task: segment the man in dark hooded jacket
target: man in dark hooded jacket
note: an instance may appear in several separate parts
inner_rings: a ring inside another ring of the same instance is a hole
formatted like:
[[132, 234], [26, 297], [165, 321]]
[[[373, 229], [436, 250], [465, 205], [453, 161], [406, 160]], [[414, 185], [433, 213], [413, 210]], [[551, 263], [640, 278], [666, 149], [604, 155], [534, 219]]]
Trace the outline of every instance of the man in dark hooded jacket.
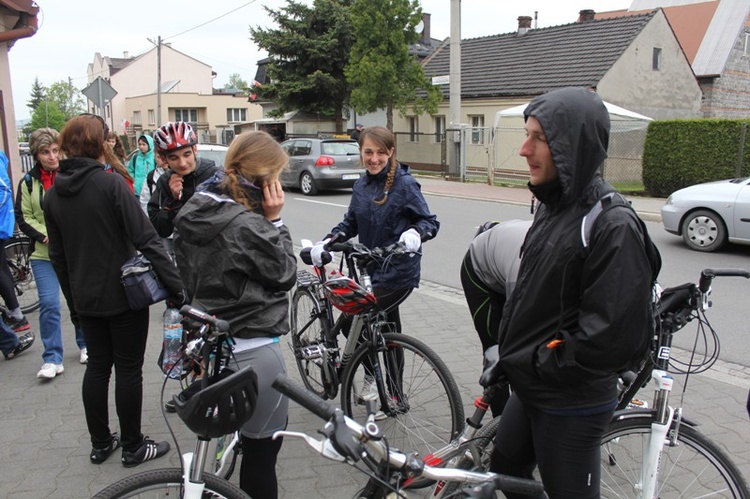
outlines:
[[500, 365], [514, 391], [504, 411], [492, 458], [491, 470], [529, 478], [536, 464], [549, 498], [599, 498], [600, 464], [600, 440], [615, 409], [617, 373], [629, 365], [641, 349], [650, 318], [651, 270], [639, 219], [631, 209], [609, 209], [600, 215], [592, 233], [587, 253], [583, 253], [580, 231], [582, 219], [603, 196], [615, 190], [601, 178], [600, 167], [606, 157], [610, 126], [608, 111], [597, 94], [582, 88], [564, 88], [534, 98], [524, 111], [526, 138], [519, 152], [527, 161], [530, 172], [529, 188], [541, 204], [522, 248], [522, 259], [514, 292], [507, 302], [499, 330]]

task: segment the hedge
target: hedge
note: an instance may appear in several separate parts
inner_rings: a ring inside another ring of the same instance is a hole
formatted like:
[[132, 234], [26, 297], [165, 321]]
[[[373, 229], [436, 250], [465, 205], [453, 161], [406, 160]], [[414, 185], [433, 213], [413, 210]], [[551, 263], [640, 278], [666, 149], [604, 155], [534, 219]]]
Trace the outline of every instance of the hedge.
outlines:
[[[750, 175], [750, 120], [708, 119], [653, 121], [649, 125], [644, 146], [643, 159], [643, 183], [648, 194], [657, 197], [665, 197], [677, 190], [687, 186], [710, 181], [746, 176]], [[740, 159], [741, 142], [744, 142], [744, 151]]]

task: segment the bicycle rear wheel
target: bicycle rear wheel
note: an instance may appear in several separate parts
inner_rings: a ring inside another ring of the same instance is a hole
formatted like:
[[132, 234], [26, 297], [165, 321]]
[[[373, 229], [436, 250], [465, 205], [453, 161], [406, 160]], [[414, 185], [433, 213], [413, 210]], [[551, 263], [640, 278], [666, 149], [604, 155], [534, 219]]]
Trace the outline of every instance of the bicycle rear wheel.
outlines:
[[30, 256], [31, 244], [29, 239], [25, 237], [13, 237], [5, 246], [5, 252], [6, 258], [10, 271], [21, 311], [25, 314], [35, 311], [39, 308], [39, 298], [36, 283], [29, 260]]
[[[671, 447], [667, 444], [663, 447], [660, 461], [656, 497], [705, 498], [749, 498], [750, 494], [741, 474], [728, 456], [708, 439], [693, 428], [684, 424], [679, 429], [676, 446]], [[646, 414], [633, 417], [627, 417], [612, 422], [602, 441], [601, 458], [601, 498], [631, 498], [639, 495], [641, 481], [641, 467], [644, 452], [648, 447], [652, 418]]]
[[291, 312], [291, 329], [292, 345], [297, 366], [304, 384], [306, 388], [321, 397], [327, 399], [335, 396], [337, 383], [332, 383], [325, 374], [335, 377], [335, 372], [326, 363], [326, 357], [322, 354], [325, 347], [325, 324], [320, 305], [311, 288], [299, 288], [293, 293]]
[[230, 479], [234, 471], [238, 457], [241, 453], [241, 440], [239, 430], [225, 435], [217, 439], [213, 439], [211, 443], [215, 445], [214, 450], [208, 456], [214, 456], [214, 460], [212, 472], [215, 475], [226, 480]]
[[[182, 492], [183, 479], [182, 470], [177, 468], [159, 469], [142, 472], [125, 478], [107, 487], [95, 495], [93, 499], [162, 498], [182, 497]], [[246, 499], [250, 497], [238, 487], [231, 483], [210, 474], [203, 474], [205, 486], [203, 498]]]
[[385, 347], [373, 354], [370, 343], [358, 347], [344, 371], [341, 386], [341, 406], [345, 413], [357, 421], [364, 422], [368, 414], [361, 395], [362, 388], [375, 370], [379, 370], [383, 375], [389, 407], [381, 407], [383, 419], [378, 418], [378, 424], [390, 446], [408, 452], [416, 452], [424, 456], [444, 446], [461, 431], [464, 423], [464, 412], [459, 390], [449, 370], [435, 352], [420, 341], [406, 335], [395, 333], [386, 333], [382, 335]]

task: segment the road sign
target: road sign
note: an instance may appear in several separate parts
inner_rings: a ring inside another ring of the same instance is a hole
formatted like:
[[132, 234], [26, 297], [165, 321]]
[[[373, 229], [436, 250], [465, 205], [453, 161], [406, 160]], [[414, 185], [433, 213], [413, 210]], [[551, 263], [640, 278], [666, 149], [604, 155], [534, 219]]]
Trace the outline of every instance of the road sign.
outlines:
[[105, 103], [110, 101], [117, 95], [117, 91], [105, 80], [101, 77], [97, 77], [91, 84], [80, 92], [96, 104], [100, 111], [103, 109]]

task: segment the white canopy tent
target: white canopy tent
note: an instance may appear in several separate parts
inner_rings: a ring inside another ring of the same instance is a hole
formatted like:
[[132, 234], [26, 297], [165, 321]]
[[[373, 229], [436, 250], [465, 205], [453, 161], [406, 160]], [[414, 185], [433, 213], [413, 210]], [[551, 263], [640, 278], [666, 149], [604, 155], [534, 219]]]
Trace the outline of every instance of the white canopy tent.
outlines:
[[[605, 101], [603, 101], [610, 115], [610, 120], [641, 121], [645, 122], [652, 121], [652, 118], [640, 114], [610, 103]], [[526, 103], [503, 110], [497, 112], [495, 119], [495, 127], [499, 126], [499, 122], [502, 117], [518, 117], [523, 116], [523, 112], [530, 102], [526, 102]]]

